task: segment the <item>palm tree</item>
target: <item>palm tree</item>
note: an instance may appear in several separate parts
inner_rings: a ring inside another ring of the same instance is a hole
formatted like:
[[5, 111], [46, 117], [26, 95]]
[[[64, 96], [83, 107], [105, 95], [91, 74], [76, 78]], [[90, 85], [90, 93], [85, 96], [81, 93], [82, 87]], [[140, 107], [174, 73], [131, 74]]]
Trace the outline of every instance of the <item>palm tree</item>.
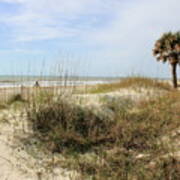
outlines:
[[175, 33], [173, 33], [171, 32], [163, 34], [161, 38], [156, 41], [153, 51], [153, 54], [157, 59], [159, 61], [165, 62], [164, 63], [168, 61], [171, 66], [172, 79], [174, 88], [177, 88], [177, 76], [176, 69], [179, 62], [180, 65], [180, 31], [179, 31]]

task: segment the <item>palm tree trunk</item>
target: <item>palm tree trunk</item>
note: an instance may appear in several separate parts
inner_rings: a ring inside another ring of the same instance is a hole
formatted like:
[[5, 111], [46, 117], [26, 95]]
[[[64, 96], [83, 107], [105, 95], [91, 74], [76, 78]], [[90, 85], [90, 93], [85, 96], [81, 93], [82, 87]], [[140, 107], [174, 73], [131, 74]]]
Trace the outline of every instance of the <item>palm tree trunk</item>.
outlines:
[[178, 84], [177, 86], [177, 75], [176, 71], [177, 63], [175, 63], [171, 64], [171, 66], [172, 70], [171, 68], [172, 77], [173, 87], [176, 88], [177, 88]]

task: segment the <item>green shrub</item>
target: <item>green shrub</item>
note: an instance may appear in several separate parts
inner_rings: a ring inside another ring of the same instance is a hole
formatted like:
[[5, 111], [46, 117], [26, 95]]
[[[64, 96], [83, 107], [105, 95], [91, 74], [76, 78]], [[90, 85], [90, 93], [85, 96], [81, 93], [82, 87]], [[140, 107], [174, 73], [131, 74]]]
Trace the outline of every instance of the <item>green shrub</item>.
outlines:
[[83, 151], [87, 150], [91, 147], [96, 145], [101, 142], [106, 142], [110, 133], [113, 122], [109, 121], [102, 116], [100, 116], [91, 110], [77, 105], [70, 104], [63, 100], [60, 100], [47, 105], [39, 106], [38, 109], [34, 109], [29, 112], [28, 115], [34, 131], [40, 134], [42, 139], [46, 139], [54, 143], [54, 151], [61, 151], [65, 147], [71, 148], [79, 151]]
[[12, 104], [16, 102], [25, 102], [25, 101], [22, 96], [21, 94], [16, 94], [11, 97], [10, 98], [8, 101], [8, 104]]
[[0, 103], [0, 110], [6, 109], [7, 107], [8, 106], [4, 103]]

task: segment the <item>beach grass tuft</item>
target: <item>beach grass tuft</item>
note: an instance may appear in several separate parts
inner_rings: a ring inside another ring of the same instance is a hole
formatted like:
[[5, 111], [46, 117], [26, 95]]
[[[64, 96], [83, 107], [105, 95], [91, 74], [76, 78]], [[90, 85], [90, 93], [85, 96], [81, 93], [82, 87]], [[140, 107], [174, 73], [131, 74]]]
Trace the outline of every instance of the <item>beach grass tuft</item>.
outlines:
[[169, 83], [160, 81], [160, 80], [144, 77], [127, 77], [129, 78], [125, 78], [118, 81], [120, 82], [116, 82], [107, 84], [100, 84], [95, 86], [89, 90], [89, 93], [104, 93], [109, 92], [116, 91], [123, 88], [135, 88], [133, 89], [140, 88], [151, 88], [163, 90], [171, 90], [172, 88]]
[[[46, 103], [38, 103], [34, 102], [28, 110], [28, 120], [32, 127], [35, 136], [39, 138], [43, 145], [45, 150], [54, 153], [60, 153], [65, 157], [65, 161], [61, 162], [64, 167], [78, 171], [81, 175], [82, 179], [86, 179], [90, 178], [99, 180], [108, 179], [158, 179], [178, 179], [180, 170], [178, 158], [172, 155], [178, 151], [177, 146], [173, 144], [173, 137], [171, 136], [180, 126], [180, 92], [177, 90], [172, 90], [168, 84], [144, 78], [137, 79], [136, 77], [122, 80], [119, 84], [100, 85], [101, 89], [95, 92], [108, 92], [120, 88], [136, 86], [149, 87], [166, 90], [166, 93], [161, 95], [136, 101], [131, 98], [126, 97], [116, 98], [111, 98], [107, 97], [102, 99], [102, 104], [97, 107], [85, 106], [79, 105], [73, 101], [71, 97], [67, 98], [59, 97], [53, 98]], [[89, 160], [95, 157], [94, 161]], [[171, 141], [167, 141], [168, 137]]]

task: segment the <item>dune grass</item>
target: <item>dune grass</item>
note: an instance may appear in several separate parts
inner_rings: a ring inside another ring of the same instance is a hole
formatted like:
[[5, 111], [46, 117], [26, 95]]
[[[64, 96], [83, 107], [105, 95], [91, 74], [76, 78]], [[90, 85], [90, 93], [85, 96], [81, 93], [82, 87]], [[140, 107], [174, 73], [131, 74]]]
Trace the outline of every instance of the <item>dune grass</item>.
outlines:
[[[180, 91], [168, 91], [172, 88], [168, 84], [159, 82], [145, 78], [129, 78], [123, 80], [119, 83], [108, 85], [99, 85], [99, 89], [91, 93], [109, 92], [121, 88], [136, 86], [145, 87], [150, 87], [168, 90], [167, 93], [161, 96], [139, 101], [133, 101], [132, 99], [124, 98], [104, 99], [102, 104], [99, 108], [85, 107], [76, 104], [69, 98], [44, 98], [47, 100], [40, 103], [33, 102], [28, 110], [28, 120], [32, 127], [34, 134], [42, 143], [44, 150], [54, 153], [60, 153], [65, 157], [65, 161], [61, 161], [61, 165], [67, 168], [74, 169], [80, 173], [83, 180], [88, 178], [100, 180], [109, 179], [115, 180], [138, 179], [158, 179], [178, 179], [180, 170], [179, 161], [173, 156], [167, 154], [177, 151], [176, 146], [171, 144], [175, 140], [170, 135], [180, 127]], [[170, 137], [170, 142], [162, 140], [166, 136]]]
[[21, 94], [15, 94], [11, 96], [7, 102], [7, 104], [11, 105], [12, 104], [16, 102], [26, 102], [26, 101], [22, 96]]
[[[72, 99], [73, 93], [69, 96], [65, 93], [59, 94], [55, 94], [51, 91], [34, 88], [33, 93], [29, 93], [28, 99], [24, 98], [23, 94], [16, 94], [10, 97], [8, 103], [0, 105], [2, 109], [17, 103], [21, 103], [20, 108], [26, 108], [27, 112], [27, 119], [31, 128], [34, 137], [38, 139], [39, 143], [37, 148], [41, 151], [47, 152], [53, 155], [60, 154], [65, 158], [58, 160], [59, 165], [70, 170], [75, 170], [80, 173], [80, 180], [92, 179], [97, 180], [129, 180], [133, 179], [152, 180], [169, 179], [178, 180], [180, 176], [180, 164], [179, 160], [175, 155], [178, 150], [176, 141], [179, 137], [178, 133], [174, 137], [175, 132], [180, 129], [180, 91], [172, 89], [168, 83], [158, 81], [153, 79], [138, 77], [131, 77], [112, 84], [104, 84], [91, 88], [90, 93], [103, 93], [117, 91], [122, 88], [141, 88], [154, 89], [154, 95], [149, 98], [136, 100], [126, 97], [117, 97], [103, 96], [101, 99], [101, 104], [97, 107], [79, 105]], [[165, 93], [156, 96], [156, 90], [165, 90]]]
[[145, 77], [128, 77], [123, 79], [118, 82], [116, 82], [108, 84], [100, 84], [94, 87], [89, 90], [89, 93], [103, 93], [110, 92], [118, 90], [122, 88], [141, 88], [153, 88], [163, 90], [171, 90], [172, 88], [169, 84], [158, 80]]

